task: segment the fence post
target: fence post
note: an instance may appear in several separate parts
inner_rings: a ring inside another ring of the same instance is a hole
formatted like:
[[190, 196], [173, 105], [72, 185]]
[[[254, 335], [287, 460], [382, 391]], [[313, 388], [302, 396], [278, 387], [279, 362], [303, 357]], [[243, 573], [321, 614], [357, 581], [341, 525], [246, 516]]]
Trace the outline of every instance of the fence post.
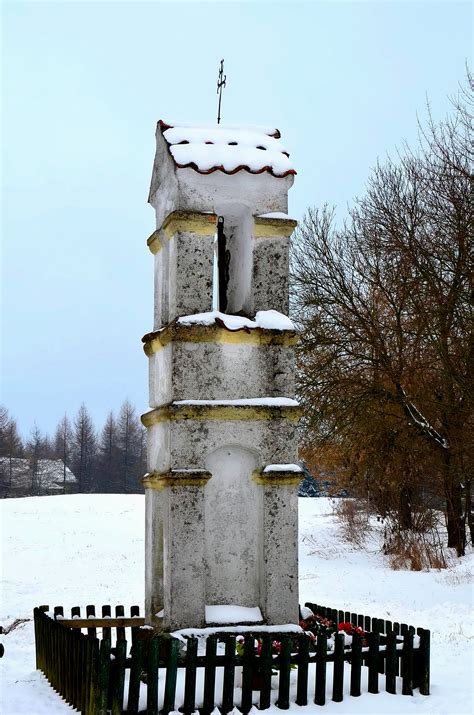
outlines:
[[325, 703], [326, 679], [327, 642], [327, 637], [324, 635], [317, 635], [317, 642], [316, 666], [315, 685], [315, 696], [314, 700], [315, 704], [323, 706]]

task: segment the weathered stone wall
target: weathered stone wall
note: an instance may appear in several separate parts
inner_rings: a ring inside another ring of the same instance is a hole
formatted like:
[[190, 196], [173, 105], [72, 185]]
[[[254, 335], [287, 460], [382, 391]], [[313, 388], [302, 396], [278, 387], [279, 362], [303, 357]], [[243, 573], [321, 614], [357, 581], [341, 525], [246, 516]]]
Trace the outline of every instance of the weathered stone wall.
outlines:
[[195, 399], [203, 399], [212, 400], [286, 396], [294, 394], [294, 352], [282, 340], [280, 344], [254, 345], [243, 340], [237, 343], [240, 336], [226, 331], [229, 339], [237, 342], [222, 343], [218, 342], [200, 342], [182, 341], [169, 343], [149, 355], [149, 385], [150, 407], [157, 407], [176, 400]]

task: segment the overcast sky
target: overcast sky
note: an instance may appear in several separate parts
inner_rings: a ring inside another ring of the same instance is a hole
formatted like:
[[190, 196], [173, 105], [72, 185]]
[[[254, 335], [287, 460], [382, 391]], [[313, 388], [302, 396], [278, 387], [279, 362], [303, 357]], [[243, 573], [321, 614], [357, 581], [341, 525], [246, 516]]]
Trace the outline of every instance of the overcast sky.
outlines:
[[147, 363], [139, 338], [153, 327], [153, 260], [145, 241], [155, 228], [153, 210], [147, 204], [157, 119], [215, 122], [217, 106], [216, 84], [219, 61], [224, 57], [227, 82], [222, 105], [223, 122], [277, 125], [298, 171], [290, 196], [290, 214], [299, 220], [309, 205], [337, 204], [342, 212], [354, 196], [362, 194], [372, 166], [406, 141], [416, 144], [418, 117], [425, 118], [427, 97], [436, 120], [443, 117], [465, 74], [465, 63], [472, 65], [472, 11], [470, 2], [288, 2], [101, 2], [3, 2], [2, 165], [2, 400], [27, 436], [35, 420], [42, 430], [52, 431], [66, 410], [72, 418], [84, 400], [98, 425], [128, 397], [141, 413], [147, 410]]

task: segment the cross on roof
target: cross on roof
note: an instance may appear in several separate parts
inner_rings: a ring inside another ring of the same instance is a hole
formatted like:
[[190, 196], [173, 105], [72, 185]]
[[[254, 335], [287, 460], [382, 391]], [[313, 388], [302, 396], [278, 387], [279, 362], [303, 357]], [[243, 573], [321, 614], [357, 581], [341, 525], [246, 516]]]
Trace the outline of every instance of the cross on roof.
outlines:
[[220, 63], [220, 67], [218, 76], [217, 87], [217, 94], [219, 94], [218, 111], [217, 122], [219, 125], [221, 117], [220, 115], [221, 107], [222, 90], [226, 85], [226, 76], [223, 72], [224, 60], [223, 58]]

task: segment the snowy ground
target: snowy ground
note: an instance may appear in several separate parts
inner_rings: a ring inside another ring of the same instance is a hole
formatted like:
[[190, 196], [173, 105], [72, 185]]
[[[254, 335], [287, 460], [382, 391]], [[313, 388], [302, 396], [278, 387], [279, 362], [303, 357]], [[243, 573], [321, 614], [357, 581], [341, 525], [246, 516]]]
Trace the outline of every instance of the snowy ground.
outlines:
[[[1, 638], [5, 646], [5, 655], [0, 661], [0, 712], [6, 715], [47, 713], [52, 715], [73, 711], [53, 691], [41, 674], [35, 671], [33, 625], [31, 620], [33, 607], [41, 604], [85, 607], [88, 603], [130, 606], [143, 603], [143, 548], [144, 498], [137, 495], [76, 495], [6, 500], [0, 502], [2, 530], [2, 585], [0, 623], [7, 629], [16, 619], [26, 619]], [[358, 551], [342, 542], [329, 499], [300, 499], [300, 602], [311, 601], [386, 619], [404, 622], [432, 629], [432, 695], [423, 698], [416, 690], [413, 697], [383, 693], [352, 698], [345, 695], [343, 703], [326, 702], [325, 711], [332, 714], [377, 715], [407, 713], [418, 715], [471, 715], [473, 711], [473, 647], [472, 610], [474, 559], [472, 554], [456, 562], [449, 570], [416, 573], [390, 570], [378, 550], [377, 534], [370, 536], [364, 550]], [[321, 709], [313, 704], [304, 710], [314, 712]], [[292, 705], [290, 712], [303, 712], [298, 706]], [[273, 707], [268, 713], [282, 713]]]

